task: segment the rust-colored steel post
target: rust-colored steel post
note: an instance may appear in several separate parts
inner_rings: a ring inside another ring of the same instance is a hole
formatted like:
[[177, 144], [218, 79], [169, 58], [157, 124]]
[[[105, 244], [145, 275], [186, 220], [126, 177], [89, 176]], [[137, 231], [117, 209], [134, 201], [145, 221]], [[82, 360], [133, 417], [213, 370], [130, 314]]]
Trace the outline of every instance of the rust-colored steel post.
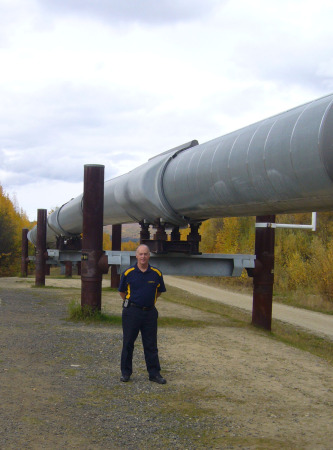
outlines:
[[36, 250], [36, 254], [35, 267], [36, 265], [35, 274], [35, 286], [45, 286], [46, 264], [46, 237], [47, 215], [47, 209], [37, 209], [37, 231]]
[[[269, 227], [257, 227], [255, 235], [255, 245], [256, 265], [253, 278], [253, 299], [252, 324], [266, 329], [271, 331], [273, 293], [274, 275], [274, 256], [275, 234], [275, 228]], [[264, 216], [256, 216], [256, 223], [275, 223], [275, 215], [268, 215]]]
[[81, 269], [81, 306], [88, 306], [95, 310], [101, 310], [102, 272], [98, 265], [98, 263], [103, 254], [103, 224], [104, 202], [104, 165], [84, 165], [84, 182], [83, 205], [83, 233], [82, 246]]
[[[120, 224], [116, 224], [112, 225], [112, 238], [111, 242], [112, 246], [112, 250], [121, 250], [121, 243], [122, 225]], [[117, 266], [115, 265], [111, 265], [111, 288], [118, 288], [120, 283], [120, 274], [117, 273]]]
[[22, 232], [22, 247], [21, 266], [21, 276], [23, 277], [27, 277], [28, 273], [28, 237], [27, 239], [28, 229], [23, 227]]
[[66, 261], [65, 264], [65, 276], [68, 277], [72, 277], [72, 262], [70, 261]]

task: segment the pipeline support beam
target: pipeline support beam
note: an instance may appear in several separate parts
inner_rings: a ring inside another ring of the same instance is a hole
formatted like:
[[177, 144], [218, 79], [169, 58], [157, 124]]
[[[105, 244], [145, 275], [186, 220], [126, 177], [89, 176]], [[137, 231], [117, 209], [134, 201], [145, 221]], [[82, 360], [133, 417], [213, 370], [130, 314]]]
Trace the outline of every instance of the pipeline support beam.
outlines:
[[83, 214], [83, 232], [82, 245], [81, 268], [81, 307], [88, 306], [93, 310], [101, 310], [101, 303], [102, 272], [98, 265], [99, 261], [103, 254], [103, 212], [104, 190], [104, 165], [84, 165], [84, 172]]
[[[253, 272], [253, 299], [252, 320], [252, 324], [266, 329], [271, 331], [272, 313], [273, 289], [274, 277], [274, 256], [275, 234], [275, 227], [269, 227], [264, 228], [260, 227], [256, 227], [255, 238], [255, 249], [256, 261], [255, 268]], [[265, 216], [260, 216], [256, 217], [256, 223], [275, 223], [275, 215], [269, 215]]]
[[66, 261], [65, 264], [65, 275], [67, 278], [71, 278], [72, 276], [72, 262], [70, 261]]
[[47, 209], [37, 209], [37, 235], [36, 254], [35, 267], [36, 265], [35, 274], [35, 286], [45, 286], [46, 266], [46, 237], [47, 215]]

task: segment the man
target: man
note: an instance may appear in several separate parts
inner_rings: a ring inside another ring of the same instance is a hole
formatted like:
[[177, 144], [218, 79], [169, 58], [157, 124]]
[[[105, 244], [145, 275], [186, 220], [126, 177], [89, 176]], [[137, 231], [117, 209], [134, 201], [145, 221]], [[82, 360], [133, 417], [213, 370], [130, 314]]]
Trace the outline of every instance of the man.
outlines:
[[122, 275], [120, 282], [119, 291], [123, 301], [122, 323], [123, 329], [123, 345], [121, 357], [121, 381], [128, 382], [132, 373], [132, 361], [135, 341], [140, 330], [143, 345], [146, 364], [149, 375], [149, 380], [161, 384], [165, 384], [166, 380], [160, 375], [160, 367], [158, 355], [157, 340], [157, 326], [158, 312], [155, 306], [157, 298], [166, 290], [161, 271], [149, 265], [150, 253], [149, 248], [145, 245], [141, 245], [137, 248], [136, 255], [137, 263], [133, 266], [128, 268]]

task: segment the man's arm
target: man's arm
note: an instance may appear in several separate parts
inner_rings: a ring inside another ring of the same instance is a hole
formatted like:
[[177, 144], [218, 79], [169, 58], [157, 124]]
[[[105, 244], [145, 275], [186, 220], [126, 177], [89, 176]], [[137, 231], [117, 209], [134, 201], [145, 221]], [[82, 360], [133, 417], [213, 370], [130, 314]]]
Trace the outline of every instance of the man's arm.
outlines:
[[126, 292], [119, 292], [120, 295], [123, 300], [125, 300], [126, 294]]

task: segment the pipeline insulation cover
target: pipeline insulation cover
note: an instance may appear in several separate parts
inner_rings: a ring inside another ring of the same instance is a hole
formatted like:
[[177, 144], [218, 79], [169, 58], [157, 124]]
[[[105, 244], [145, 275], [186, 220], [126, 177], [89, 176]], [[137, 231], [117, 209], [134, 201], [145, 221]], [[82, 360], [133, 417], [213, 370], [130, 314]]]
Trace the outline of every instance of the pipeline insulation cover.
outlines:
[[[333, 94], [305, 104], [200, 145], [170, 150], [151, 159], [146, 163], [126, 174], [106, 182], [104, 189], [104, 225], [145, 221], [153, 224], [158, 218], [170, 225], [182, 225], [211, 218], [218, 217], [288, 213], [329, 210], [333, 209]], [[48, 217], [47, 244], [54, 245], [56, 236], [72, 236], [82, 232], [82, 195], [67, 203]], [[30, 241], [36, 244], [36, 227], [27, 234]]]

